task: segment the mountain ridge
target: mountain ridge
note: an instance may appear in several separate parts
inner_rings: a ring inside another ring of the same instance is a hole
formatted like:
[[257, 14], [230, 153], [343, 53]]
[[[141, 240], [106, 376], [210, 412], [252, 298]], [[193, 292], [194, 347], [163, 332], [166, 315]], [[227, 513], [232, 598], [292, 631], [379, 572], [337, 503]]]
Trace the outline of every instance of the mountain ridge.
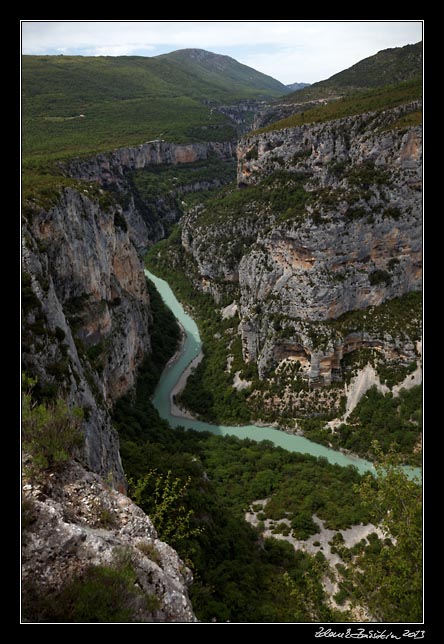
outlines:
[[413, 79], [422, 74], [422, 40], [417, 43], [405, 45], [406, 46], [381, 50], [374, 55], [365, 58], [348, 68], [326, 79], [313, 84], [308, 88], [288, 95], [285, 100], [289, 102], [329, 97], [337, 93], [344, 94], [355, 90], [375, 88]]
[[247, 81], [249, 85], [262, 91], [265, 89], [283, 94], [288, 93], [287, 86], [270, 76], [258, 71], [251, 67], [246, 65], [227, 55], [218, 54], [207, 50], [194, 48], [188, 48], [173, 51], [167, 54], [163, 54], [155, 57], [157, 59], [164, 59], [179, 62], [184, 65], [191, 63], [195, 66], [197, 65], [202, 68], [211, 73], [223, 73], [236, 83]]
[[286, 86], [293, 91], [298, 91], [307, 87], [311, 87], [311, 83], [299, 82], [293, 82], [295, 83], [287, 84]]

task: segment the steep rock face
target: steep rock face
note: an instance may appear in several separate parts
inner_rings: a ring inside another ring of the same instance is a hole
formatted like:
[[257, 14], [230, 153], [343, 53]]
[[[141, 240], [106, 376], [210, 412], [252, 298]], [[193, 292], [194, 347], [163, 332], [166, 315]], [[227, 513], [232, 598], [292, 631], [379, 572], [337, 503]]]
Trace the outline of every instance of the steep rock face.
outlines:
[[252, 185], [262, 180], [285, 163], [289, 170], [296, 171], [302, 169], [297, 167], [301, 162], [306, 170], [311, 170], [321, 187], [338, 184], [338, 172], [328, 172], [330, 162], [358, 164], [368, 160], [374, 161], [375, 165], [393, 172], [412, 170], [412, 174], [407, 174], [403, 179], [408, 178], [407, 188], [423, 178], [418, 172], [421, 168], [422, 140], [420, 127], [412, 128], [391, 129], [391, 125], [402, 117], [421, 108], [421, 101], [414, 101], [408, 104], [380, 112], [371, 112], [316, 124], [310, 124], [244, 137], [238, 142], [237, 150], [238, 166], [238, 183]]
[[23, 270], [35, 299], [24, 312], [24, 335], [23, 368], [38, 376], [39, 382], [47, 386], [59, 386], [69, 401], [85, 409], [85, 460], [90, 469], [105, 475], [111, 474], [117, 485], [124, 481], [118, 448], [118, 441], [110, 422], [109, 413], [113, 402], [134, 384], [137, 368], [150, 347], [149, 330], [149, 302], [141, 261], [127, 231], [115, 225], [116, 207], [105, 209], [86, 195], [67, 188], [56, 206], [35, 213], [25, 226], [23, 234]]
[[142, 252], [146, 250], [148, 244], [158, 241], [166, 236], [166, 226], [179, 220], [182, 213], [171, 197], [218, 186], [222, 184], [217, 178], [211, 181], [193, 181], [187, 185], [178, 187], [174, 192], [164, 196], [160, 195], [154, 204], [147, 206], [140, 197], [130, 177], [132, 171], [158, 166], [182, 165], [206, 160], [212, 155], [223, 160], [233, 160], [236, 155], [236, 146], [231, 142], [216, 142], [176, 144], [160, 140], [156, 140], [129, 148], [121, 148], [83, 160], [73, 160], [61, 166], [63, 171], [73, 178], [94, 182], [111, 193], [121, 205], [127, 221], [131, 240], [138, 250]]
[[416, 355], [411, 342], [401, 347], [398, 340], [367, 332], [350, 337], [320, 329], [315, 333], [323, 335], [323, 342], [313, 340], [313, 325], [336, 319], [347, 312], [381, 304], [422, 287], [422, 136], [420, 127], [396, 127], [396, 120], [418, 109], [419, 103], [415, 102], [394, 109], [349, 117], [333, 121], [244, 137], [238, 144], [238, 184], [242, 189], [242, 206], [217, 217], [203, 211], [193, 211], [184, 220], [182, 238], [185, 249], [193, 255], [204, 289], [220, 297], [230, 283], [237, 282], [244, 358], [257, 361], [261, 377], [281, 360], [292, 356], [306, 365], [305, 372], [312, 382], [330, 383], [338, 369], [343, 355], [357, 348], [376, 347], [390, 355], [395, 351], [406, 360]]
[[[284, 103], [274, 102], [263, 106], [254, 116], [252, 129], [256, 130], [267, 126], [282, 119], [286, 118], [296, 113], [303, 112], [326, 103], [327, 99], [318, 99], [298, 102]], [[340, 96], [335, 97], [330, 97], [329, 100], [340, 98]]]
[[[64, 175], [79, 181], [75, 187], [64, 189], [62, 194], [48, 206], [25, 205], [22, 261], [27, 294], [24, 304], [23, 368], [38, 376], [40, 388], [47, 397], [59, 387], [69, 403], [85, 408], [85, 462], [92, 470], [107, 476], [111, 473], [116, 486], [124, 484], [117, 437], [111, 425], [109, 413], [115, 400], [134, 385], [137, 368], [150, 348], [149, 325], [149, 301], [146, 289], [141, 255], [148, 245], [165, 236], [165, 225], [181, 215], [165, 197], [147, 208], [131, 182], [131, 171], [154, 165], [178, 165], [206, 159], [211, 154], [223, 159], [232, 159], [235, 152], [231, 142], [181, 145], [156, 140], [133, 148], [122, 148], [84, 160], [74, 160], [60, 166]], [[178, 193], [211, 187], [209, 181], [180, 186]]]
[[35, 600], [32, 589], [37, 586], [41, 594], [51, 597], [76, 579], [80, 579], [93, 566], [115, 567], [117, 556], [125, 557], [126, 566], [131, 566], [135, 576], [134, 591], [127, 590], [128, 598], [123, 595], [117, 600], [131, 609], [131, 622], [196, 622], [187, 591], [193, 576], [171, 547], [157, 538], [156, 530], [148, 517], [125, 496], [107, 486], [98, 475], [85, 471], [79, 464], [73, 462], [63, 472], [55, 473], [40, 484], [25, 482], [23, 499], [26, 505], [28, 527], [23, 534], [22, 573], [24, 594], [23, 603], [24, 618], [33, 622], [33, 607]]
[[211, 152], [222, 158], [232, 158], [235, 153], [235, 145], [230, 142], [219, 142], [176, 144], [161, 140], [156, 140], [130, 148], [120, 148], [108, 153], [99, 154], [92, 158], [84, 161], [80, 160], [69, 162], [69, 172], [70, 176], [81, 179], [94, 180], [100, 182], [107, 181], [116, 183], [120, 180], [124, 172], [128, 170], [140, 169], [150, 165], [172, 164], [173, 165], [193, 162], [206, 159]]

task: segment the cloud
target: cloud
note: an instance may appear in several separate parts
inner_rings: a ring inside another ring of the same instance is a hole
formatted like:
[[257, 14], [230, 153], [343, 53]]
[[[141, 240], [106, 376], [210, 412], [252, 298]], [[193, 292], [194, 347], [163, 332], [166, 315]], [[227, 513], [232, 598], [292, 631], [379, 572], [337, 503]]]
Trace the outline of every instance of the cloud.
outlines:
[[416, 42], [421, 39], [422, 21], [177, 21], [108, 21], [104, 22], [78, 21], [22, 21], [22, 49], [25, 54], [63, 53], [77, 55], [151, 55], [188, 47], [208, 49], [215, 52], [229, 55], [246, 64], [288, 83], [298, 80], [312, 82], [323, 79], [382, 49]]

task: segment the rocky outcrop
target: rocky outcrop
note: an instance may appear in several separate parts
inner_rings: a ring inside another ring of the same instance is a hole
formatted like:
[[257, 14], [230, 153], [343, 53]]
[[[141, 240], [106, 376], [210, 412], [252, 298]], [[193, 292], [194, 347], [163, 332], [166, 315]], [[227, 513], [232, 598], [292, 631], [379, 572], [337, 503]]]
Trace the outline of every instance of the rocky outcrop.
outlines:
[[181, 144], [177, 144], [161, 140], [155, 140], [130, 148], [119, 148], [110, 152], [99, 154], [87, 160], [74, 160], [69, 162], [68, 169], [69, 175], [75, 178], [95, 181], [99, 182], [118, 183], [126, 171], [144, 168], [151, 165], [173, 165], [193, 162], [207, 159], [209, 154], [214, 153], [220, 158], [229, 159], [235, 155], [235, 145], [231, 142], [216, 142]]
[[414, 345], [408, 340], [402, 346], [382, 331], [369, 333], [358, 328], [351, 333], [332, 334], [326, 328], [312, 325], [335, 320], [347, 312], [376, 306], [422, 287], [422, 127], [397, 127], [396, 121], [421, 107], [416, 101], [396, 108], [320, 123], [243, 137], [238, 144], [238, 183], [243, 192], [225, 211], [212, 214], [203, 210], [191, 212], [183, 221], [182, 243], [193, 256], [202, 287], [219, 299], [236, 284], [244, 358], [257, 361], [261, 377], [281, 360], [293, 356], [306, 366], [305, 373], [312, 383], [329, 384], [337, 375], [343, 355], [356, 349], [372, 347], [389, 354], [403, 355], [406, 361], [415, 356]]
[[188, 193], [220, 186], [225, 182], [217, 177], [208, 181], [197, 180], [170, 190], [167, 194], [159, 194], [154, 203], [145, 203], [133, 182], [131, 176], [133, 171], [147, 169], [153, 166], [172, 166], [188, 164], [206, 160], [212, 156], [226, 161], [235, 159], [236, 151], [235, 143], [229, 142], [213, 142], [182, 144], [177, 144], [161, 140], [155, 140], [134, 147], [122, 148], [96, 155], [88, 159], [75, 159], [60, 165], [61, 171], [71, 177], [85, 181], [93, 182], [113, 195], [122, 208], [129, 226], [131, 241], [141, 253], [145, 252], [149, 244], [164, 238], [172, 224], [178, 221], [183, 212], [176, 197]]
[[[41, 206], [36, 203], [25, 203], [23, 225], [23, 273], [27, 291], [23, 321], [23, 369], [38, 377], [40, 392], [49, 398], [57, 390], [72, 404], [85, 409], [85, 440], [84, 463], [94, 471], [107, 476], [111, 473], [116, 485], [125, 485], [116, 438], [109, 415], [114, 401], [134, 385], [138, 367], [150, 348], [149, 325], [150, 312], [141, 256], [148, 245], [165, 236], [166, 228], [181, 215], [170, 195], [162, 195], [147, 207], [132, 183], [131, 171], [154, 165], [175, 165], [204, 160], [210, 155], [231, 160], [235, 152], [231, 143], [201, 143], [179, 145], [161, 141], [152, 141], [133, 148], [122, 148], [87, 159], [70, 161], [59, 166], [72, 186], [64, 188], [60, 195], [54, 194]], [[178, 186], [177, 195], [219, 185], [217, 178]]]
[[150, 348], [149, 327], [149, 301], [141, 262], [131, 239], [118, 205], [105, 208], [86, 194], [67, 188], [55, 207], [34, 212], [24, 227], [22, 260], [24, 274], [32, 301], [24, 310], [23, 368], [38, 377], [40, 386], [57, 388], [69, 402], [85, 409], [85, 463], [93, 470], [104, 475], [111, 474], [116, 484], [123, 485], [124, 480], [118, 448], [118, 440], [111, 425], [109, 414], [114, 401], [134, 385], [137, 368]]
[[255, 113], [253, 121], [252, 129], [255, 130], [266, 127], [271, 124], [291, 116], [296, 113], [304, 112], [315, 107], [318, 107], [325, 104], [331, 100], [335, 100], [342, 97], [338, 96], [332, 96], [327, 99], [323, 98], [299, 102], [275, 102], [264, 105]]
[[[112, 618], [112, 611], [123, 607], [128, 609], [130, 622], [196, 622], [187, 591], [193, 576], [171, 547], [158, 539], [156, 531], [150, 519], [127, 497], [106, 485], [100, 477], [84, 469], [74, 461], [62, 472], [55, 472], [40, 483], [25, 481], [23, 499], [25, 526], [22, 537], [23, 550], [22, 554], [23, 616], [26, 621], [44, 620], [45, 614], [41, 604], [36, 606], [35, 588], [40, 596], [47, 599], [50, 618], [52, 609], [58, 618], [75, 616], [76, 607], [69, 606], [75, 599], [70, 593], [64, 607], [56, 600], [69, 585], [78, 580], [82, 583], [89, 572], [99, 566], [114, 569], [114, 580], [119, 575], [119, 558], [124, 561], [126, 573], [129, 569], [133, 575], [132, 588], [121, 581], [122, 589], [114, 607], [110, 598], [108, 610]], [[94, 606], [88, 609], [93, 615]]]
[[229, 117], [231, 121], [235, 124], [238, 136], [241, 136], [253, 128], [256, 127], [255, 124], [258, 113], [262, 113], [269, 108], [269, 103], [266, 101], [252, 100], [246, 100], [230, 105], [214, 105], [212, 108]]
[[411, 170], [412, 174], [407, 174], [407, 187], [411, 187], [423, 178], [418, 174], [422, 159], [422, 127], [392, 129], [391, 125], [400, 118], [421, 108], [421, 101], [413, 101], [405, 105], [380, 112], [370, 112], [331, 121], [304, 125], [243, 137], [238, 143], [237, 149], [238, 167], [238, 184], [252, 185], [261, 181], [268, 175], [284, 166], [290, 171], [297, 172], [303, 168], [312, 173], [312, 178], [322, 187], [339, 185], [341, 172], [338, 167], [332, 169], [328, 164], [357, 164], [371, 160], [376, 166], [394, 172]]

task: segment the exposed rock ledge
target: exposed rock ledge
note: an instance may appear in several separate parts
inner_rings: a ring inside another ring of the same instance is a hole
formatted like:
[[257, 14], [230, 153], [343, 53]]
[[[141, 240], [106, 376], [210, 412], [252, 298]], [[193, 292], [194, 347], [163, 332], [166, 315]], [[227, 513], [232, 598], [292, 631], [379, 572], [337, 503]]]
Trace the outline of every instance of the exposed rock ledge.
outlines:
[[[192, 575], [171, 547], [158, 539], [156, 531], [149, 517], [127, 497], [106, 485], [98, 475], [86, 471], [77, 463], [72, 463], [63, 473], [51, 474], [43, 484], [38, 485], [25, 482], [23, 496], [31, 507], [33, 522], [24, 534], [22, 559], [24, 588], [29, 581], [41, 590], [50, 593], [58, 590], [73, 578], [80, 576], [90, 565], [111, 565], [117, 549], [124, 550], [130, 558], [137, 577], [137, 585], [141, 593], [141, 601], [134, 606], [133, 622], [197, 622], [187, 592], [187, 586], [192, 582]], [[155, 595], [158, 607], [149, 609], [146, 598]]]
[[213, 153], [222, 158], [234, 158], [236, 151], [236, 143], [228, 142], [215, 142], [180, 144], [171, 143], [163, 140], [154, 140], [132, 147], [119, 148], [110, 152], [98, 154], [86, 160], [74, 160], [69, 163], [69, 175], [76, 178], [82, 179], [102, 181], [106, 178], [111, 182], [118, 182], [121, 174], [126, 170], [140, 169], [150, 165], [169, 164], [173, 165], [198, 161], [207, 159], [209, 154]]

